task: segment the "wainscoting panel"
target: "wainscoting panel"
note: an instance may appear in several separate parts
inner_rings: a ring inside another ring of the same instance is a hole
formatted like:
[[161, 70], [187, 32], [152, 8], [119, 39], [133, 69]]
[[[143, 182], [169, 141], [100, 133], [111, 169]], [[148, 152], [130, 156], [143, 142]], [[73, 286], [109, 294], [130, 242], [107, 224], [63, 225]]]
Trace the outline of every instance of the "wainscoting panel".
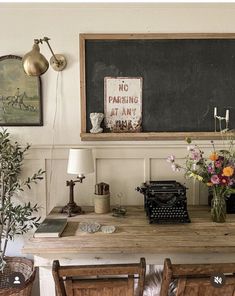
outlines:
[[111, 205], [118, 205], [121, 201], [121, 204], [132, 205], [143, 205], [143, 196], [134, 189], [141, 184], [144, 180], [144, 159], [131, 159], [127, 158], [113, 159], [102, 159], [96, 159], [96, 164], [97, 182], [104, 182], [110, 184], [111, 200]]

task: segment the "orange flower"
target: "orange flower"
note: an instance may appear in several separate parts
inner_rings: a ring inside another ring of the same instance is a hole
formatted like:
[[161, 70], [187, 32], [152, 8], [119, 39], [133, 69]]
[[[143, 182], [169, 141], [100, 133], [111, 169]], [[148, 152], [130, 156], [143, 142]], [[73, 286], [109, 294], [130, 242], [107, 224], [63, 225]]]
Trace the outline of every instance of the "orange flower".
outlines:
[[208, 182], [207, 185], [208, 186], [210, 187], [214, 185], [213, 184], [212, 182]]
[[218, 158], [218, 154], [215, 152], [213, 152], [210, 156], [209, 158], [213, 161], [216, 161]]
[[231, 177], [233, 175], [234, 171], [234, 169], [232, 167], [228, 166], [229, 167], [225, 167], [223, 170], [223, 175], [227, 177]]

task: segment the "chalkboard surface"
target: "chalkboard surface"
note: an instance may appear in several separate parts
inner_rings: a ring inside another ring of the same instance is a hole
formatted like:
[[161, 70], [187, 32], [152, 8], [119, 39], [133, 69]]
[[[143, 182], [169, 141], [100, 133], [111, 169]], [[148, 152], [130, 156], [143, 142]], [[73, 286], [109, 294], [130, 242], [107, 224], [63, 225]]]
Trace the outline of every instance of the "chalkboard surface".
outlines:
[[88, 133], [91, 127], [89, 116], [90, 112], [104, 112], [104, 77], [143, 77], [143, 101], [142, 128], [144, 132], [175, 132], [214, 131], [214, 109], [216, 105], [219, 116], [225, 116], [225, 110], [230, 109], [230, 117], [229, 128], [235, 128], [235, 39], [163, 39], [111, 40], [107, 39], [99, 40], [87, 39], [85, 43], [86, 103], [86, 129]]

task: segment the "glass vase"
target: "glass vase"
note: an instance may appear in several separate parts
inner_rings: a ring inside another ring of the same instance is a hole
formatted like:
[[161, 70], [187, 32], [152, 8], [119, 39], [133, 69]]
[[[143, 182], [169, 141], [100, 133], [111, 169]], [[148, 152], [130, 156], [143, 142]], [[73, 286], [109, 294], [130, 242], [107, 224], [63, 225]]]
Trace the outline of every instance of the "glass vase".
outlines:
[[225, 195], [223, 191], [218, 189], [214, 189], [213, 192], [213, 197], [211, 201], [211, 213], [212, 221], [218, 223], [224, 223], [226, 220], [226, 206]]

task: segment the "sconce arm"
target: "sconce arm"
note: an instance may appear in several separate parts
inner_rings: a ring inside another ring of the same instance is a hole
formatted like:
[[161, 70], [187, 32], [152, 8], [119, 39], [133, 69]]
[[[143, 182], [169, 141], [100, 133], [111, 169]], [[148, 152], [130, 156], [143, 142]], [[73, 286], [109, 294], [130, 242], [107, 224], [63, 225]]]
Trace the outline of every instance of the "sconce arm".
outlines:
[[67, 64], [66, 59], [63, 55], [59, 54], [55, 54], [52, 49], [49, 42], [50, 38], [46, 37], [42, 38], [44, 39], [34, 39], [34, 43], [37, 44], [45, 42], [48, 46], [52, 54], [52, 59], [51, 57], [50, 63], [54, 70], [57, 71], [61, 71], [65, 68], [66, 64]]
[[50, 38], [46, 37], [43, 38], [44, 43], [45, 41], [48, 46], [54, 58], [56, 63], [58, 64], [56, 65], [60, 65], [61, 62], [57, 59], [49, 43]]
[[42, 38], [44, 39], [34, 39], [34, 43], [37, 44], [41, 43], [42, 45], [44, 41], [48, 46], [55, 60], [58, 65], [60, 64], [60, 62], [56, 57], [49, 43], [50, 38], [46, 37]]

